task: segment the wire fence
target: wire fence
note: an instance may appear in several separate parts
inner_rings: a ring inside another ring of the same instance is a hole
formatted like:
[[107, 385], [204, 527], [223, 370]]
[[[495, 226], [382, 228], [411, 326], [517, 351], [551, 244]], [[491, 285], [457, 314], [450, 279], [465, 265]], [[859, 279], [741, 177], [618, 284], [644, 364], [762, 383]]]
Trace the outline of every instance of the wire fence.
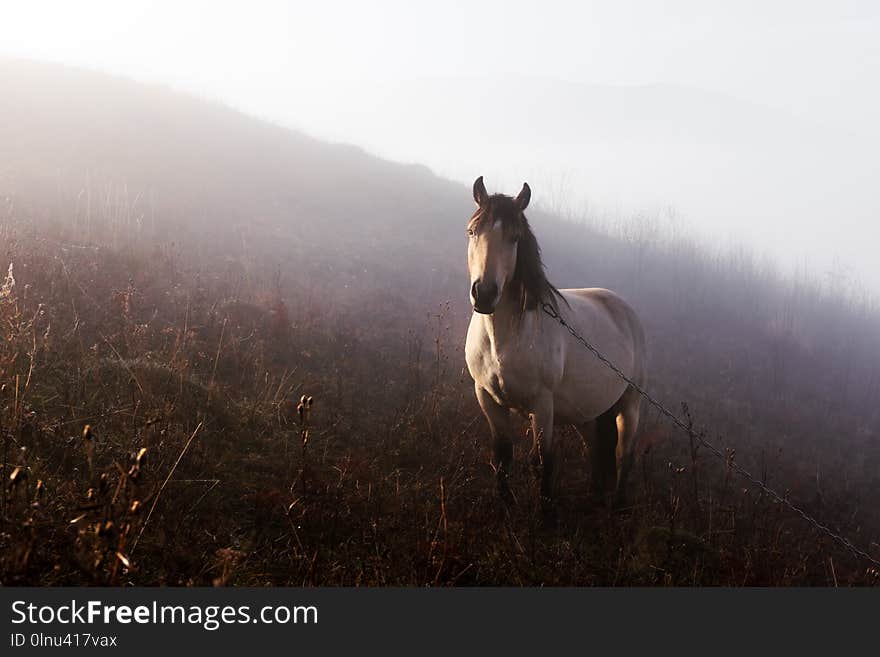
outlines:
[[801, 507], [795, 504], [782, 494], [767, 485], [733, 460], [732, 456], [726, 455], [719, 449], [705, 438], [705, 432], [695, 430], [690, 422], [686, 422], [647, 392], [644, 388], [630, 378], [569, 324], [551, 304], [544, 302], [542, 306], [544, 312], [559, 323], [563, 327], [579, 342], [620, 378], [636, 391], [640, 396], [692, 439], [696, 441], [748, 482], [798, 515], [821, 532], [848, 550], [854, 555], [867, 561], [876, 567], [880, 567], [880, 561], [871, 556], [867, 551], [856, 546], [848, 539], [835, 532]]

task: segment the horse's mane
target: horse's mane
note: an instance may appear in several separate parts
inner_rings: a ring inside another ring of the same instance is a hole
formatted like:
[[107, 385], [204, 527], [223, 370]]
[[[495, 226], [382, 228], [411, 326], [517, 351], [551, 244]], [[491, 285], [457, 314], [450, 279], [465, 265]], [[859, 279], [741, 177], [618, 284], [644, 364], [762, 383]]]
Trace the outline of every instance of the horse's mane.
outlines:
[[540, 304], [547, 303], [557, 312], [559, 299], [568, 304], [558, 290], [547, 278], [541, 256], [540, 247], [524, 213], [520, 210], [513, 198], [502, 194], [495, 194], [489, 197], [486, 207], [479, 213], [492, 222], [501, 220], [505, 234], [516, 239], [518, 243], [516, 267], [510, 283], [520, 302], [520, 312], [536, 309]]

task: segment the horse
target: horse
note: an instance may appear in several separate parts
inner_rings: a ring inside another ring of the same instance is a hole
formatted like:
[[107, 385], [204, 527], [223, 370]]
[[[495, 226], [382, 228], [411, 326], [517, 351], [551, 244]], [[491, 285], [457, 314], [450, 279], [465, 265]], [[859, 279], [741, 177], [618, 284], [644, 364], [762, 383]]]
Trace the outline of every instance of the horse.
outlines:
[[587, 439], [593, 474], [593, 492], [618, 506], [623, 504], [626, 480], [632, 465], [641, 398], [637, 391], [573, 339], [569, 332], [544, 309], [550, 308], [587, 339], [637, 385], [643, 388], [646, 378], [646, 343], [643, 325], [633, 308], [614, 292], [601, 288], [558, 289], [547, 279], [538, 243], [525, 215], [532, 193], [526, 182], [515, 198], [501, 194], [488, 195], [481, 175], [472, 186], [476, 210], [467, 223], [467, 257], [470, 280], [470, 301], [473, 308], [465, 349], [467, 367], [474, 382], [476, 398], [489, 425], [492, 442], [492, 463], [501, 497], [512, 502], [508, 479], [513, 461], [513, 411], [528, 418], [531, 428], [533, 461], [540, 472], [542, 500], [553, 501], [557, 452], [553, 425], [572, 425]]

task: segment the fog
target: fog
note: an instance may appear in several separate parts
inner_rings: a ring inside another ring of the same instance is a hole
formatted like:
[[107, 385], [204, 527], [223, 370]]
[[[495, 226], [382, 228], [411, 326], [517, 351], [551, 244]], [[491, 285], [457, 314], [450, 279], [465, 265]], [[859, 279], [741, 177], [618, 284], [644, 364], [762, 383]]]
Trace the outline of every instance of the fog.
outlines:
[[0, 53], [79, 65], [184, 89], [322, 138], [358, 144], [383, 157], [426, 165], [440, 174], [465, 183], [481, 174], [507, 189], [529, 180], [538, 205], [575, 217], [619, 221], [635, 214], [684, 224], [711, 245], [743, 243], [779, 261], [784, 269], [809, 270], [812, 277], [839, 277], [880, 290], [880, 272], [874, 257], [880, 201], [876, 189], [880, 65], [880, 10], [870, 2], [818, 3], [623, 2], [585, 3], [443, 3], [428, 7], [403, 2], [359, 3], [266, 3], [217, 6], [213, 3], [105, 2], [70, 3], [39, 1], [7, 6], [0, 27]]
[[[880, 574], [730, 469], [734, 462], [876, 559], [880, 529], [880, 303], [857, 278], [869, 269], [876, 212], [871, 190], [875, 139], [859, 112], [870, 106], [873, 87], [846, 82], [869, 58], [846, 62], [860, 43], [814, 13], [795, 20], [763, 15], [762, 26], [781, 46], [774, 59], [752, 39], [754, 55], [722, 65], [749, 23], [745, 14], [706, 13], [729, 30], [697, 43], [684, 37], [712, 32], [693, 6], [685, 23], [635, 10], [530, 13], [528, 6], [490, 13], [455, 8], [417, 14], [403, 5], [364, 12], [337, 6], [317, 14], [282, 4], [213, 13], [208, 5], [171, 12], [167, 5], [91, 3], [71, 9], [39, 2], [0, 24], [7, 57], [0, 56], [0, 284], [0, 426], [5, 427], [3, 518], [14, 531], [0, 532], [0, 584], [176, 585], [877, 585]], [[631, 507], [612, 512], [590, 493], [597, 442], [561, 426], [559, 501], [550, 524], [528, 460], [529, 434], [517, 429], [512, 487], [521, 502], [501, 512], [489, 459], [491, 441], [464, 360], [465, 333], [471, 317], [465, 224], [475, 209], [470, 184], [482, 173], [491, 191], [515, 193], [527, 179], [534, 193], [527, 211], [550, 280], [560, 287], [611, 287], [636, 309], [647, 331], [650, 394], [694, 426], [719, 452], [701, 449], [654, 411], [643, 413]], [[826, 69], [810, 59], [815, 85], [799, 76], [793, 36], [827, 28], [839, 34]]]

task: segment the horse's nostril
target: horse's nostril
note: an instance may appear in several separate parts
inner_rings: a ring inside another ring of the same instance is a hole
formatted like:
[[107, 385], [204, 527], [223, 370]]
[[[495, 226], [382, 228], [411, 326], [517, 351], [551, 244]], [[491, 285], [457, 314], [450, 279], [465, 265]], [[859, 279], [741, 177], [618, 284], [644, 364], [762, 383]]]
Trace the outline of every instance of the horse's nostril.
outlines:
[[471, 289], [471, 296], [475, 309], [483, 308], [477, 312], [491, 312], [491, 310], [485, 310], [490, 307], [490, 303], [493, 307], [498, 293], [498, 287], [496, 283], [488, 283], [478, 280], [473, 283]]

